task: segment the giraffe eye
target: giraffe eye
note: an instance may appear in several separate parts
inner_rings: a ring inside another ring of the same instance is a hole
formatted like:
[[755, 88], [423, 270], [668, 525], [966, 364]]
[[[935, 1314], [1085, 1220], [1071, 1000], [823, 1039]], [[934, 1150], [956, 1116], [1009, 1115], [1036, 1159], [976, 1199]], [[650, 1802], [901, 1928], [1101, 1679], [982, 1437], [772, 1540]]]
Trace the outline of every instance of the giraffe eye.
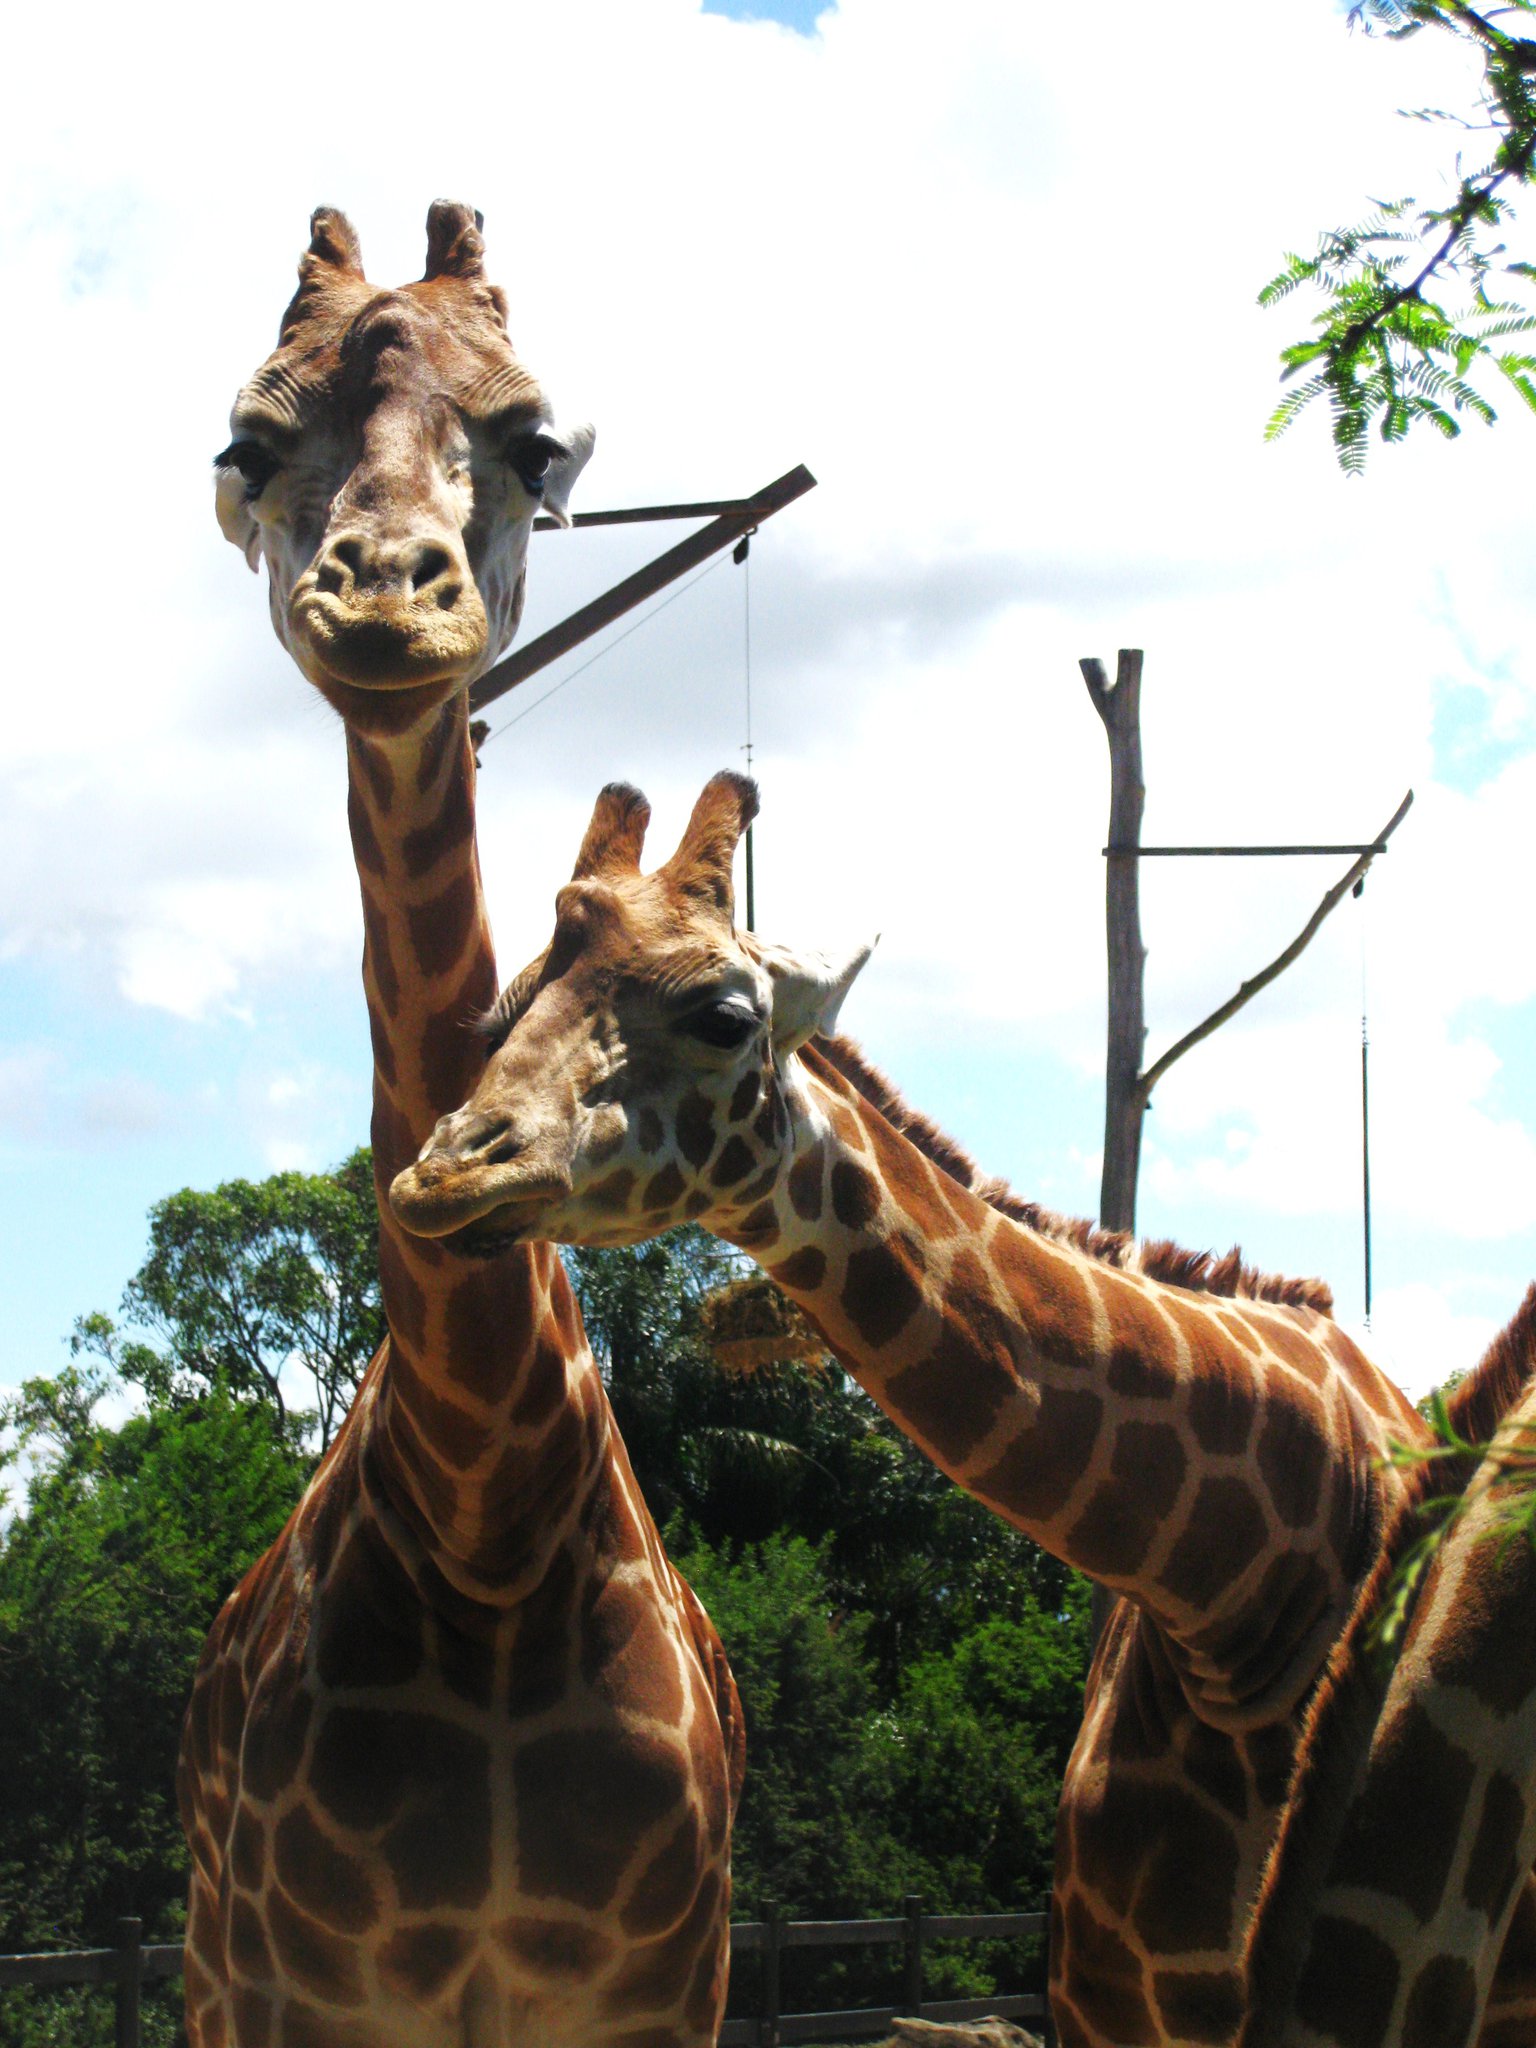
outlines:
[[528, 493], [535, 497], [541, 496], [555, 455], [560, 452], [560, 445], [552, 436], [535, 432], [514, 442], [508, 452], [508, 459]]
[[258, 442], [249, 439], [237, 440], [215, 457], [216, 469], [236, 469], [246, 483], [248, 495], [253, 498], [260, 494], [280, 466], [276, 457]]
[[751, 1005], [739, 996], [708, 1003], [682, 1020], [682, 1028], [691, 1036], [705, 1044], [722, 1050], [735, 1050], [744, 1045], [757, 1029], [759, 1019]]

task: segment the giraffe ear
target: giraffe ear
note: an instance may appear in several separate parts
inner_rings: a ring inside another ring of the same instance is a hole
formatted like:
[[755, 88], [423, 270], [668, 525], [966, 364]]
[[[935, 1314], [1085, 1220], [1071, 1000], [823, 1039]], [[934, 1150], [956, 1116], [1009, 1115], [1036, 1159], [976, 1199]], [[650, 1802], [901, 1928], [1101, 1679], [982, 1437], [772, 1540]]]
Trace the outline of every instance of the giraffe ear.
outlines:
[[830, 1036], [836, 1031], [839, 1012], [851, 986], [871, 956], [879, 937], [859, 949], [839, 968], [817, 954], [794, 955], [777, 948], [762, 948], [762, 963], [770, 975], [772, 989], [771, 1034], [776, 1057], [783, 1059], [813, 1036]]
[[554, 454], [543, 481], [540, 509], [564, 528], [571, 525], [568, 506], [571, 489], [591, 455], [595, 442], [595, 430], [590, 423], [583, 423], [569, 429], [545, 427], [540, 438], [558, 444], [559, 452]]
[[246, 480], [233, 465], [216, 469], [215, 511], [220, 528], [225, 538], [240, 549], [253, 573], [258, 572], [261, 552], [259, 526], [250, 509]]

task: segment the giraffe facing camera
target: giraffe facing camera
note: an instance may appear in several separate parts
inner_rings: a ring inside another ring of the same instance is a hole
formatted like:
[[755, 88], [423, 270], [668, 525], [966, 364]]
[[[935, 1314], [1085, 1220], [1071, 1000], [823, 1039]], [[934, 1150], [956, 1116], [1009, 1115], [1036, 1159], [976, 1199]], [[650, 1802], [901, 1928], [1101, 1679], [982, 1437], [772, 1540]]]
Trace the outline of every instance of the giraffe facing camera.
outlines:
[[201, 1655], [184, 1729], [177, 1786], [192, 1865], [184, 1965], [189, 2048], [710, 2048], [720, 2029], [729, 1957], [730, 1833], [745, 1760], [740, 1704], [718, 1636], [668, 1557], [634, 1478], [565, 1270], [548, 1246], [518, 1247], [488, 1264], [406, 1235], [384, 1193], [485, 1064], [474, 1018], [494, 1000], [497, 977], [478, 864], [467, 685], [509, 641], [521, 610], [527, 536], [539, 507], [560, 516], [592, 435], [556, 433], [540, 389], [510, 350], [502, 294], [484, 280], [479, 216], [442, 201], [429, 214], [425, 278], [392, 293], [370, 287], [346, 217], [320, 209], [277, 349], [240, 394], [217, 479], [219, 521], [253, 564], [265, 557], [277, 635], [345, 725], [346, 809], [362, 902], [381, 1294], [388, 1329], [345, 1422], [281, 1534], [221, 1609]]

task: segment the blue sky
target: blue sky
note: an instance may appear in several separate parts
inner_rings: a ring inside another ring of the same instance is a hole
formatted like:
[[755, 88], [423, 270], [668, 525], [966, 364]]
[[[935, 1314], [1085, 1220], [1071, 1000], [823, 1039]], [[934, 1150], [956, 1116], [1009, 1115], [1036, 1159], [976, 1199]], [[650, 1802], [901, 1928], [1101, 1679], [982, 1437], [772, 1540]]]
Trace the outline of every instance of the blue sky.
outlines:
[[[8, 560], [39, 560], [38, 521], [70, 542], [45, 556], [63, 594], [10, 622], [11, 701], [0, 739], [0, 1210], [9, 1246], [0, 1386], [55, 1366], [75, 1316], [112, 1306], [142, 1252], [149, 1203], [179, 1186], [336, 1161], [365, 1135], [368, 1076], [340, 734], [271, 637], [262, 591], [214, 529], [207, 472], [234, 391], [268, 347], [316, 201], [348, 206], [376, 278], [416, 274], [427, 201], [444, 191], [478, 203], [519, 344], [566, 414], [598, 423], [584, 505], [738, 494], [805, 460], [821, 483], [760, 534], [750, 564], [760, 926], [772, 937], [828, 947], [883, 932], [845, 1021], [912, 1097], [1021, 1190], [1068, 1209], [1094, 1206], [1101, 1113], [1105, 747], [1076, 659], [1143, 644], [1149, 841], [1360, 838], [1414, 785], [1419, 800], [1360, 906], [1346, 905], [1299, 966], [1160, 1088], [1146, 1138], [1143, 1227], [1332, 1279], [1347, 1319], [1359, 1316], [1358, 1053], [1361, 924], [1371, 961], [1379, 1353], [1416, 1387], [1471, 1359], [1536, 1271], [1536, 964], [1529, 820], [1536, 803], [1536, 593], [1524, 509], [1536, 427], [1515, 415], [1455, 446], [1377, 451], [1361, 484], [1339, 479], [1319, 420], [1266, 448], [1278, 353], [1307, 314], [1260, 315], [1253, 296], [1282, 255], [1380, 190], [1437, 192], [1439, 138], [1395, 113], [1463, 91], [1425, 38], [1399, 46], [1347, 35], [1331, 0], [1298, 0], [1286, 31], [1210, 0], [1171, 13], [1113, 0], [1097, 19], [1107, 62], [1085, 78], [1074, 21], [996, 1], [846, 0], [831, 10], [620, 0], [473, 13], [488, 57], [561, 85], [521, 99], [515, 136], [482, 123], [378, 125], [400, 89], [387, 52], [414, 17], [386, 4], [350, 101], [315, 123], [284, 71], [303, 10], [279, 0], [265, 37], [191, 10], [152, 68], [131, 22], [104, 10], [70, 46], [71, 97], [22, 105], [7, 132], [0, 274], [33, 318], [0, 337], [12, 386], [40, 395], [12, 416]], [[648, 788], [661, 852], [707, 774], [742, 757], [744, 575], [725, 565], [491, 744], [481, 790], [486, 885], [507, 970], [537, 950], [596, 788], [615, 775]], [[1144, 876], [1151, 1051], [1178, 1035], [1290, 939], [1335, 871], [1330, 863], [1158, 863]], [[611, 582], [669, 537], [636, 529], [538, 538], [526, 634]], [[214, 116], [206, 173], [188, 182], [183, 136], [229, 97], [264, 109], [259, 177], [246, 125]], [[32, 14], [13, 55], [36, 76], [63, 63], [61, 20]]]
[[779, 24], [803, 35], [813, 34], [820, 15], [831, 11], [836, 0], [703, 0], [702, 12], [746, 23], [765, 21]]

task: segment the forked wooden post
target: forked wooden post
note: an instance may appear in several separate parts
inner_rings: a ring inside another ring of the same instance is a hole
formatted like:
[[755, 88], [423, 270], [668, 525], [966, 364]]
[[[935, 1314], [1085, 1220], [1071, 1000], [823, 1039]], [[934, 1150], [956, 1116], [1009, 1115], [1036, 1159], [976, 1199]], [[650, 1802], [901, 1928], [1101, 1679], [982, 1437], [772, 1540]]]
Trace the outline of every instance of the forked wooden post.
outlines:
[[1106, 1228], [1134, 1232], [1140, 1144], [1145, 1102], [1140, 1083], [1145, 1037], [1144, 1006], [1145, 953], [1139, 919], [1139, 846], [1145, 798], [1139, 714], [1143, 651], [1123, 648], [1118, 655], [1116, 681], [1111, 687], [1101, 662], [1086, 657], [1079, 663], [1094, 707], [1104, 724], [1110, 752], [1111, 782], [1106, 890], [1106, 935], [1108, 978], [1108, 1015], [1104, 1138], [1099, 1219]]

